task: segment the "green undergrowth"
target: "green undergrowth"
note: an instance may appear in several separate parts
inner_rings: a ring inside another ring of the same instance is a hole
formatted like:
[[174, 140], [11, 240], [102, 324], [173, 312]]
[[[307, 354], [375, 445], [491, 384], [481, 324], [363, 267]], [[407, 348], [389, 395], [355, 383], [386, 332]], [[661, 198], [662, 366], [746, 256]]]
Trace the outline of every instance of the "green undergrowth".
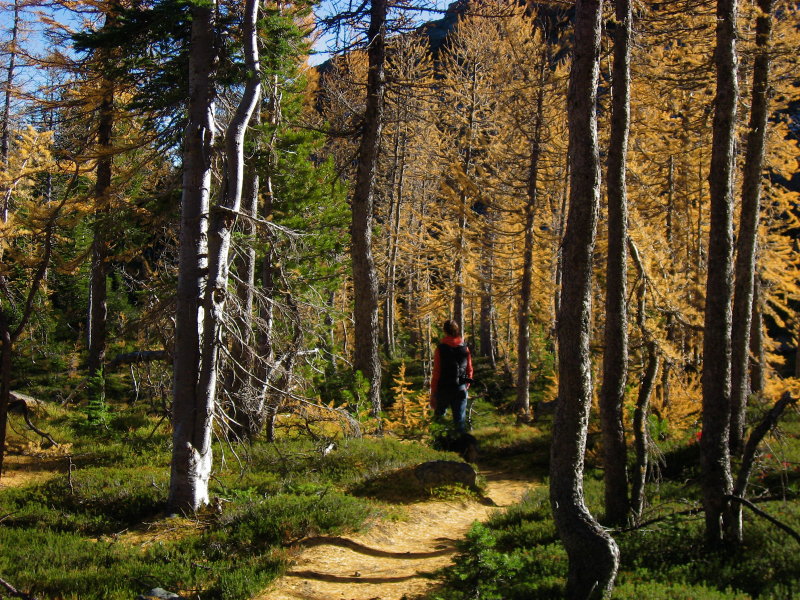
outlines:
[[28, 468], [55, 470], [25, 486], [0, 488], [0, 577], [38, 598], [81, 600], [129, 600], [154, 586], [206, 600], [241, 600], [253, 597], [281, 572], [286, 560], [285, 545], [305, 537], [326, 534], [337, 535], [363, 527], [374, 515], [397, 517], [397, 510], [368, 495], [355, 495], [353, 491], [365, 482], [428, 460], [456, 457], [452, 454], [435, 451], [424, 445], [387, 438], [338, 440], [333, 447], [306, 439], [280, 439], [274, 444], [259, 442], [249, 446], [215, 446], [217, 468], [211, 484], [212, 506], [188, 519], [167, 514], [170, 434], [166, 423], [139, 410], [111, 411], [104, 427], [87, 427], [85, 414], [48, 405], [47, 414], [37, 416], [37, 423], [62, 445], [33, 451], [24, 437], [14, 436], [15, 447], [27, 447], [33, 459]]
[[[744, 509], [744, 543], [739, 547], [712, 552], [705, 546], [703, 514], [686, 510], [699, 505], [699, 449], [694, 434], [681, 443], [667, 444], [658, 469], [659, 479], [648, 486], [647, 526], [638, 529], [611, 532], [620, 549], [621, 563], [612, 598], [628, 600], [689, 600], [746, 599], [783, 600], [800, 597], [800, 547], [794, 539], [761, 517]], [[442, 571], [442, 587], [428, 597], [432, 600], [523, 600], [563, 598], [568, 559], [556, 535], [546, 486], [532, 490], [520, 504], [498, 514], [485, 524], [476, 523], [462, 543], [453, 566]], [[800, 530], [800, 505], [797, 501], [800, 448], [800, 423], [795, 413], [786, 416], [778, 432], [768, 437], [755, 466], [749, 495], [772, 499], [758, 502], [759, 508], [795, 530]], [[602, 517], [602, 471], [588, 468], [585, 478], [585, 499], [591, 512]], [[496, 423], [494, 428], [477, 434], [492, 445], [494, 454], [502, 453], [503, 439], [513, 437], [510, 423]], [[537, 437], [528, 430], [529, 441], [512, 443], [511, 448], [527, 445], [536, 457]]]

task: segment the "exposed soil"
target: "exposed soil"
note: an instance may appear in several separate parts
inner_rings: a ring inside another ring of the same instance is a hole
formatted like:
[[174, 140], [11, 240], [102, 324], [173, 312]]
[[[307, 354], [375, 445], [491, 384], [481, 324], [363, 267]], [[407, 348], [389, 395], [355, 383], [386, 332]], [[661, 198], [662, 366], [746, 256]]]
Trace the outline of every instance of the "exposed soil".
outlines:
[[40, 451], [23, 454], [14, 454], [10, 453], [5, 456], [4, 460], [2, 477], [0, 477], [0, 490], [4, 487], [19, 487], [43, 482], [56, 476], [67, 472], [69, 468], [69, 460], [66, 455], [69, 451], [69, 445], [64, 445], [49, 452]]
[[437, 585], [431, 574], [450, 563], [455, 552], [455, 541], [462, 539], [474, 521], [484, 521], [494, 512], [519, 502], [525, 492], [536, 484], [530, 479], [519, 476], [519, 471], [507, 464], [500, 467], [482, 468], [480, 473], [486, 480], [486, 495], [496, 506], [474, 501], [426, 501], [405, 506], [407, 518], [401, 521], [379, 521], [366, 531], [343, 538], [316, 538], [311, 545], [298, 549], [294, 563], [287, 573], [253, 600], [396, 600], [419, 597]]

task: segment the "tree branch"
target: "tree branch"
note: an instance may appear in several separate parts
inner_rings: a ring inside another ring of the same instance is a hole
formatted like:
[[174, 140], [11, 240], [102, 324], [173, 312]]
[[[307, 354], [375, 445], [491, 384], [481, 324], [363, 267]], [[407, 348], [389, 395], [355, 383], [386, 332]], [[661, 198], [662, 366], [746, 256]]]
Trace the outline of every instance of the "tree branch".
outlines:
[[799, 533], [787, 525], [758, 508], [751, 502], [745, 498], [733, 495], [726, 495], [725, 498], [732, 501], [742, 504], [748, 508], [757, 515], [765, 519], [794, 538], [800, 544], [800, 533]]

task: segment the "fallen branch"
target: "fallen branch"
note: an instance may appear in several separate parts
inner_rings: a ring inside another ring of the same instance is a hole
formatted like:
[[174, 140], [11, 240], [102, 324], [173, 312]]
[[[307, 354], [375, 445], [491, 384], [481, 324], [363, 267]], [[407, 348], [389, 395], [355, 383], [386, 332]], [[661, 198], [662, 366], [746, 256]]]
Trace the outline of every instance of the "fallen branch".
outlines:
[[730, 495], [726, 495], [725, 498], [743, 505], [748, 508], [757, 515], [765, 519], [794, 538], [800, 544], [800, 534], [792, 528], [755, 506], [753, 503], [746, 499], [738, 496]]
[[18, 591], [17, 589], [7, 582], [0, 577], [0, 587], [4, 588], [8, 594], [12, 597], [17, 598], [24, 600], [37, 600], [35, 597], [26, 593]]
[[751, 474], [758, 447], [763, 439], [777, 424], [780, 417], [788, 406], [797, 403], [798, 399], [793, 397], [786, 391], [753, 430], [748, 439], [743, 452], [741, 464], [733, 491], [733, 495], [737, 497], [743, 497]]
[[55, 447], [59, 447], [59, 444], [47, 433], [37, 428], [32, 422], [30, 418], [30, 410], [26, 401], [24, 400], [15, 400], [9, 404], [8, 408], [9, 412], [19, 410], [23, 416], [26, 424], [33, 432], [46, 439]]
[[134, 364], [146, 362], [161, 361], [165, 361], [170, 358], [166, 350], [144, 350], [120, 354], [116, 355], [107, 365], [107, 369], [113, 369], [124, 364]]

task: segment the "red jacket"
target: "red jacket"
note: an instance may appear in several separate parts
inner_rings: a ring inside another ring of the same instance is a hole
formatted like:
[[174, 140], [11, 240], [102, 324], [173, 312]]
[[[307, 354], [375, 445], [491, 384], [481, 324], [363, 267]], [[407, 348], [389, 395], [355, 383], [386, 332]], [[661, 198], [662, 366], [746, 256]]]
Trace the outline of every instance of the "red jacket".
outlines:
[[[436, 394], [440, 372], [440, 354], [438, 345], [434, 355], [433, 370], [431, 380], [431, 405], [434, 409], [436, 405]], [[442, 338], [441, 342], [453, 347], [461, 346], [464, 342], [462, 337], [456, 337], [446, 336]], [[473, 369], [471, 355], [467, 347], [467, 354], [466, 377], [471, 379], [473, 375]], [[467, 388], [470, 386], [467, 383]]]

